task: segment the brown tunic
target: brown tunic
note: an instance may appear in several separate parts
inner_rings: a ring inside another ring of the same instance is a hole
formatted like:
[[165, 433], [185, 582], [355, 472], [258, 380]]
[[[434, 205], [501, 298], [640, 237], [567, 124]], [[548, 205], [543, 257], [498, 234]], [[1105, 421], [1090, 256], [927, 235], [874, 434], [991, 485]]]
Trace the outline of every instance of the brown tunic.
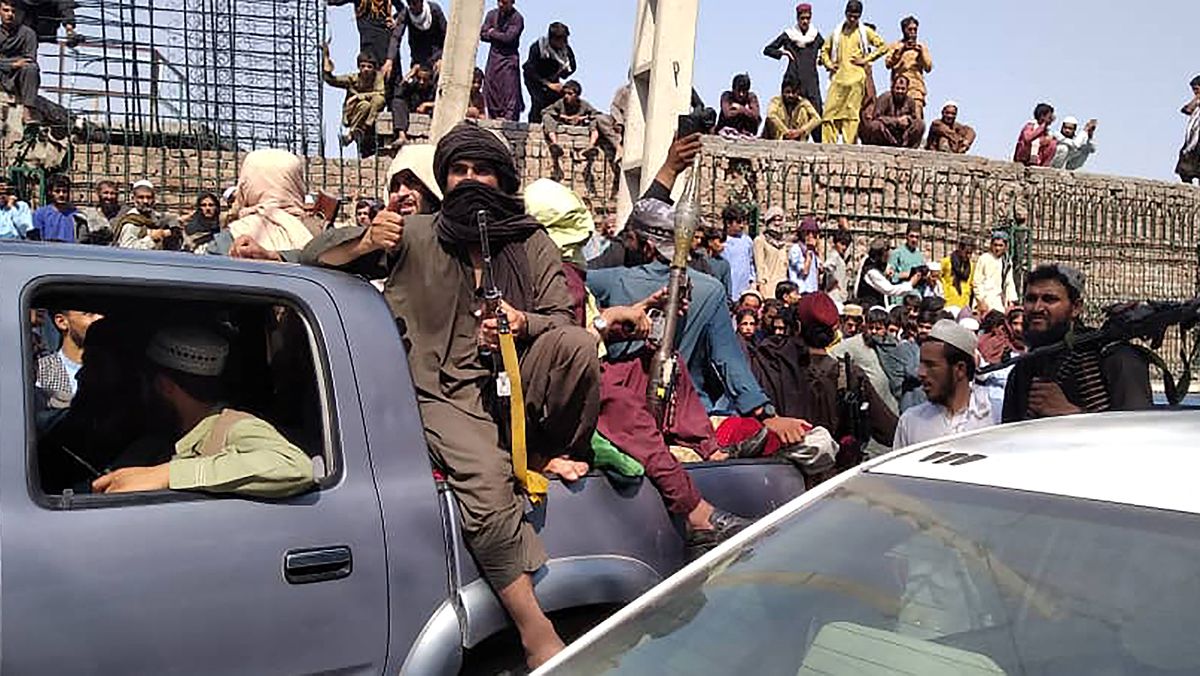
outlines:
[[[490, 584], [501, 590], [522, 574], [540, 568], [547, 556], [531, 526], [523, 518], [524, 508], [496, 419], [486, 401], [494, 387], [490, 363], [481, 358], [476, 338], [479, 323], [473, 267], [467, 255], [444, 248], [436, 236], [433, 217], [421, 216], [406, 219], [402, 242], [393, 253], [367, 256], [342, 269], [374, 278], [387, 276], [384, 295], [395, 317], [402, 319], [410, 368], [433, 461], [443, 468], [462, 510], [464, 534]], [[519, 343], [531, 449], [552, 449], [555, 454], [587, 449], [598, 418], [600, 371], [595, 342], [581, 327], [572, 326], [571, 299], [556, 246], [545, 232], [537, 231], [523, 245], [528, 256], [531, 287], [529, 307], [524, 308], [528, 321], [528, 337]], [[312, 265], [326, 251], [362, 237], [363, 227], [330, 230], [308, 245], [301, 260]]]

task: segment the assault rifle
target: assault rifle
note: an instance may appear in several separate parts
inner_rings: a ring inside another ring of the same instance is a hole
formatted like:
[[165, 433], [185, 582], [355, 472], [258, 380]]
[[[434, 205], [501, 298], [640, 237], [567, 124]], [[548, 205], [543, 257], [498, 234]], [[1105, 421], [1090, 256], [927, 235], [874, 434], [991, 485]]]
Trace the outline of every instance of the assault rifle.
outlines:
[[[1191, 364], [1200, 354], [1200, 342], [1195, 343], [1189, 350], [1189, 335], [1200, 323], [1200, 297], [1186, 302], [1140, 301], [1113, 304], [1104, 309], [1105, 321], [1098, 330], [1078, 334], [1072, 331], [1062, 341], [1032, 349], [1028, 352], [980, 369], [980, 375], [996, 372], [1025, 361], [1056, 357], [1070, 351], [1086, 348], [1106, 348], [1113, 345], [1130, 344], [1163, 372], [1165, 395], [1172, 406], [1178, 405], [1188, 391], [1191, 379]], [[1183, 369], [1178, 379], [1174, 378], [1165, 362], [1156, 352], [1161, 349], [1169, 328], [1178, 326]], [[1148, 342], [1149, 347], [1131, 343], [1134, 339]]]
[[670, 266], [670, 277], [661, 338], [658, 343], [651, 361], [646, 395], [648, 408], [662, 429], [668, 421], [668, 414], [678, 376], [678, 365], [676, 357], [676, 335], [680, 314], [689, 289], [689, 283], [687, 273], [693, 236], [697, 227], [698, 218], [697, 190], [699, 161], [697, 157], [675, 209], [674, 226], [675, 251]]
[[496, 318], [499, 340], [499, 353], [485, 351], [484, 356], [492, 357], [497, 399], [502, 419], [506, 414], [509, 422], [509, 436], [514, 474], [533, 503], [539, 503], [546, 495], [548, 483], [544, 477], [528, 469], [525, 422], [525, 409], [518, 357], [515, 342], [508, 317], [502, 306], [503, 293], [496, 284], [493, 271], [488, 228], [489, 217], [486, 210], [479, 210], [476, 217], [480, 236], [480, 248], [482, 267], [482, 285], [484, 306], [482, 316]]

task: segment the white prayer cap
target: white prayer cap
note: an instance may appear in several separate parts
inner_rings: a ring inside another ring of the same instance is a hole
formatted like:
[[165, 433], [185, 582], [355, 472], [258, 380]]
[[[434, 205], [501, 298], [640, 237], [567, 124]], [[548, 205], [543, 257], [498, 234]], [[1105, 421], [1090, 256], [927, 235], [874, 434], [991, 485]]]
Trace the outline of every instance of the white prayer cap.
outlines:
[[190, 327], [176, 327], [161, 330], [153, 336], [147, 349], [147, 356], [151, 362], [161, 367], [187, 374], [198, 376], [217, 377], [223, 372], [230, 349], [228, 341], [222, 337], [208, 330]]
[[152, 191], [156, 190], [154, 184], [150, 181], [146, 179], [142, 179], [133, 183], [131, 187], [132, 190], [136, 190], [144, 188]]
[[1062, 121], [1062, 126], [1073, 126], [1078, 127], [1078, 121], [1075, 117], [1067, 116]]
[[959, 109], [959, 105], [956, 101], [952, 100], [947, 100], [942, 107], [943, 112], [946, 108], [953, 107], [957, 110]]
[[944, 307], [944, 311], [948, 313], [953, 317], [957, 319], [962, 312], [962, 308], [957, 306], [951, 306], [949, 305]]
[[958, 321], [958, 325], [974, 333], [978, 333], [981, 327], [980, 323], [975, 317], [964, 317]]
[[932, 328], [928, 337], [933, 340], [937, 340], [955, 347], [969, 355], [974, 355], [978, 345], [978, 338], [974, 333], [953, 320], [944, 319], [937, 322]]

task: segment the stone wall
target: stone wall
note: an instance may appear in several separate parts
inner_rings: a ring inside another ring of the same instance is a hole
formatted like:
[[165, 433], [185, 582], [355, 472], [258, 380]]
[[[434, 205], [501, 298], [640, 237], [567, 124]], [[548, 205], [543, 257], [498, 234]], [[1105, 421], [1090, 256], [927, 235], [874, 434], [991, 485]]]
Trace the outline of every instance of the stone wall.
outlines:
[[716, 219], [723, 205], [734, 202], [783, 207], [793, 222], [812, 214], [831, 227], [842, 217], [858, 236], [856, 249], [863, 252], [869, 239], [881, 235], [900, 237], [910, 221], [922, 222], [928, 253], [936, 260], [947, 254], [959, 238], [966, 235], [985, 245], [989, 233], [1000, 226], [1012, 230], [1023, 249], [1019, 265], [1064, 261], [1083, 270], [1090, 278], [1089, 299], [1094, 307], [1120, 299], [1137, 298], [1179, 299], [1199, 296], [1200, 189], [1180, 184], [1034, 168], [982, 158], [896, 149], [756, 141], [735, 143], [714, 137], [706, 141], [701, 176], [701, 201], [709, 217]]
[[[756, 141], [732, 142], [714, 137], [706, 139], [700, 177], [702, 210], [714, 223], [725, 205], [735, 202], [784, 208], [793, 224], [806, 215], [815, 215], [830, 228], [842, 218], [857, 235], [856, 250], [862, 251], [873, 236], [900, 234], [911, 220], [923, 223], [930, 258], [941, 259], [961, 236], [970, 235], [983, 243], [989, 232], [1000, 225], [1011, 229], [1024, 247], [1017, 263], [1024, 265], [1044, 261], [1066, 261], [1089, 273], [1093, 305], [1128, 297], [1183, 298], [1200, 294], [1200, 189], [1177, 184], [1038, 169], [982, 158], [893, 149]], [[147, 177], [161, 187], [160, 203], [174, 211], [188, 212], [199, 190], [219, 190], [234, 183], [242, 154], [229, 151], [77, 144], [72, 174], [81, 185], [106, 177], [125, 184]], [[308, 159], [310, 185], [343, 196], [379, 196], [390, 158], [378, 157], [364, 160], [338, 157]], [[597, 207], [613, 207], [615, 174], [605, 158], [590, 162], [580, 155], [588, 141], [586, 128], [565, 128], [560, 139], [568, 154], [559, 162], [563, 181]], [[539, 125], [485, 122], [509, 139], [525, 182], [555, 175], [555, 166]], [[418, 142], [426, 132], [429, 119], [416, 115], [411, 133]]]

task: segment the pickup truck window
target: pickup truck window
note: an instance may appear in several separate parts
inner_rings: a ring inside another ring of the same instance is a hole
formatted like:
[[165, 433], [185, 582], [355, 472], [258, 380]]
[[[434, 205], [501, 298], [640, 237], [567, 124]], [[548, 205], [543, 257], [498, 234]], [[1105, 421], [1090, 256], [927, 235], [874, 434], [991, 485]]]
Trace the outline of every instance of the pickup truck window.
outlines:
[[[32, 297], [28, 311], [30, 416], [36, 442], [31, 444], [30, 487], [41, 503], [53, 508], [102, 506], [149, 500], [199, 498], [209, 492], [267, 498], [281, 497], [313, 489], [336, 468], [330, 418], [316, 337], [299, 303], [289, 299], [206, 297], [201, 293], [156, 291], [67, 285], [39, 288]], [[165, 327], [183, 327], [207, 337], [220, 348], [183, 357], [200, 359], [198, 373], [175, 379], [179, 371], [168, 368], [169, 383], [164, 383], [162, 363], [153, 357], [151, 345]], [[122, 472], [124, 499], [100, 492], [114, 472]], [[190, 438], [195, 470], [185, 477], [180, 461]], [[204, 460], [233, 447], [240, 451], [210, 463]], [[216, 367], [203, 366], [211, 356]]]

